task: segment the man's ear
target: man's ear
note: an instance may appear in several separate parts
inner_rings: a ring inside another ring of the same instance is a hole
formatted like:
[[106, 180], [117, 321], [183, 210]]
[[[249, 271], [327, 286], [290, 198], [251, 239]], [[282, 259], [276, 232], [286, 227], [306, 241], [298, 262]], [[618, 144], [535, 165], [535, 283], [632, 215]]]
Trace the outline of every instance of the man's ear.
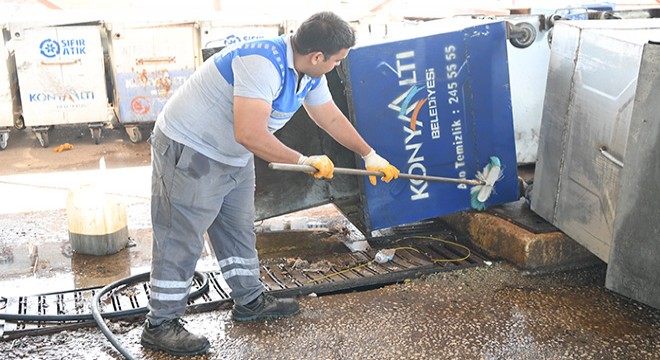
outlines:
[[324, 55], [323, 52], [317, 51], [319, 52], [314, 52], [310, 54], [311, 56], [311, 60], [314, 65], [321, 63], [324, 59]]

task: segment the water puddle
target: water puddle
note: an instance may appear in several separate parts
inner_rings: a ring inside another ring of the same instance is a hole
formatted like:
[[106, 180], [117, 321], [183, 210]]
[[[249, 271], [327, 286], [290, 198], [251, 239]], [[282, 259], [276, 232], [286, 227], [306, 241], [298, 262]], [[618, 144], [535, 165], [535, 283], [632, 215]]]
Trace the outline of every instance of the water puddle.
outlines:
[[[151, 254], [151, 232], [149, 201], [142, 199], [126, 198], [129, 240], [128, 247], [114, 254], [102, 256], [87, 255], [76, 253], [72, 250], [69, 236], [66, 210], [38, 211], [3, 215], [0, 219], [0, 233], [5, 234], [0, 244], [0, 297], [8, 298], [104, 286], [112, 282], [150, 270]], [[359, 249], [368, 246], [362, 234], [340, 214], [333, 204], [302, 212], [290, 214], [256, 223], [258, 251], [262, 260], [274, 259], [278, 261], [289, 258], [301, 258], [313, 261], [329, 253], [350, 251], [350, 245]], [[216, 271], [218, 267], [211, 247], [207, 241], [197, 267], [197, 271]]]

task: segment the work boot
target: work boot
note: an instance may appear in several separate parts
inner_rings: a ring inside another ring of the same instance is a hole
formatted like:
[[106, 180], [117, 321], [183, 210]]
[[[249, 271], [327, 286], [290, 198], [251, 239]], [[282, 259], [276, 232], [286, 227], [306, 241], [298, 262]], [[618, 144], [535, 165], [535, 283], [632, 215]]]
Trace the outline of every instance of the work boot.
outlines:
[[296, 300], [291, 298], [287, 299], [280, 299], [276, 298], [271, 295], [262, 293], [257, 299], [246, 305], [234, 304], [232, 314], [233, 319], [237, 321], [248, 321], [260, 319], [265, 319], [285, 317], [297, 314], [300, 310], [299, 304]]
[[206, 352], [210, 347], [210, 343], [205, 337], [192, 334], [186, 330], [182, 324], [183, 320], [177, 318], [168, 320], [157, 326], [151, 327], [148, 320], [145, 323], [141, 338], [141, 343], [143, 347], [155, 350], [161, 350], [176, 355], [196, 355]]

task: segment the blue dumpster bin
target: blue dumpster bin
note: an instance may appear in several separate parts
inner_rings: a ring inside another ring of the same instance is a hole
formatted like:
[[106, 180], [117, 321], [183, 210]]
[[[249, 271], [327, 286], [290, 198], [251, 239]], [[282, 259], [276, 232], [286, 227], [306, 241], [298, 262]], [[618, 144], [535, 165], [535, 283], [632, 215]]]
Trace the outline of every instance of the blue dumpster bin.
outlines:
[[[494, 205], [518, 200], [516, 161], [506, 47], [506, 26], [503, 21], [470, 26], [456, 30], [410, 39], [358, 47], [350, 52], [346, 62], [351, 117], [359, 131], [378, 152], [405, 173], [460, 178], [473, 178], [496, 155], [505, 167], [505, 176], [496, 185], [496, 193], [491, 196], [487, 204]], [[371, 186], [363, 179], [365, 202], [371, 229], [384, 228], [470, 209], [470, 187], [463, 184], [452, 184], [414, 180], [402, 180]]]
[[[472, 22], [449, 21], [443, 29], [427, 29], [427, 35], [371, 44], [360, 44], [350, 51], [339, 72], [328, 74], [329, 83], [335, 100], [367, 141], [383, 156], [405, 173], [471, 179], [489, 163], [492, 156], [498, 156], [504, 170], [504, 177], [495, 184], [495, 190], [485, 205], [491, 206], [519, 199], [516, 155], [507, 60], [506, 22]], [[263, 162], [257, 161], [257, 210], [259, 218], [265, 218], [333, 202], [359, 230], [369, 235], [371, 231], [410, 223], [471, 209], [470, 186], [466, 185], [403, 179], [371, 186], [366, 178], [338, 175], [331, 180], [316, 180], [307, 175], [271, 171]], [[280, 140], [306, 154], [324, 153], [329, 155], [337, 167], [365, 168], [361, 158], [337, 144], [314, 125], [302, 110], [277, 135]]]

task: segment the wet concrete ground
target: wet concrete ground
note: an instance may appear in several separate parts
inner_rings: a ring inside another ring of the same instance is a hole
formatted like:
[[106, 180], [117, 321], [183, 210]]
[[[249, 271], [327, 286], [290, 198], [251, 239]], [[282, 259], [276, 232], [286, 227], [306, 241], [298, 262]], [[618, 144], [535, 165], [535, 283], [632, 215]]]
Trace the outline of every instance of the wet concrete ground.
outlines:
[[[292, 318], [250, 323], [233, 323], [228, 309], [186, 315], [189, 330], [208, 336], [212, 344], [211, 352], [197, 359], [620, 359], [660, 359], [660, 311], [619, 296], [604, 288], [605, 265], [572, 271], [547, 274], [525, 274], [500, 260], [489, 266], [448, 272], [368, 291], [300, 298], [302, 313]], [[0, 173], [0, 193], [13, 200], [0, 203], [0, 296], [6, 297], [102, 285], [121, 278], [148, 270], [150, 255], [149, 203], [148, 196], [149, 168], [144, 164], [146, 144], [131, 144], [123, 133], [117, 129], [104, 132], [106, 141], [101, 144], [86, 146], [93, 140], [82, 136], [73, 140], [75, 148], [61, 156], [30, 141], [30, 133], [13, 134], [14, 143], [0, 155], [6, 165]], [[68, 243], [67, 220], [64, 200], [69, 187], [77, 182], [94, 180], [99, 156], [105, 156], [108, 164], [107, 178], [114, 184], [112, 191], [126, 206], [131, 247], [112, 256], [96, 257], [73, 254]], [[96, 327], [42, 336], [28, 336], [0, 343], [0, 359], [117, 359], [121, 357]], [[110, 328], [134, 356], [141, 359], [168, 359], [174, 357], [142, 349], [138, 342], [142, 326], [139, 322], [110, 322]], [[328, 223], [336, 222], [336, 216], [327, 207], [304, 214], [310, 219]], [[80, 130], [66, 129], [51, 135], [51, 143], [72, 142], [70, 135]], [[292, 220], [290, 216], [258, 224], [262, 232]], [[198, 266], [200, 270], [216, 269], [212, 256], [206, 251]], [[328, 233], [336, 240], [345, 232]]]
[[[471, 269], [439, 274], [375, 290], [300, 299], [302, 312], [293, 318], [237, 324], [230, 319], [230, 311], [226, 309], [186, 316], [189, 330], [206, 335], [213, 345], [208, 354], [198, 359], [660, 359], [660, 312], [612, 294], [603, 288], [605, 270], [603, 266], [569, 272], [541, 275], [525, 275], [503, 263], [495, 263], [492, 267]], [[46, 336], [28, 337], [0, 343], [0, 352], [9, 358], [66, 359], [112, 359], [120, 357], [97, 329], [90, 328]], [[143, 350], [139, 344], [139, 323], [112, 323], [111, 328], [119, 339], [137, 359], [169, 359], [174, 357], [158, 352]]]

